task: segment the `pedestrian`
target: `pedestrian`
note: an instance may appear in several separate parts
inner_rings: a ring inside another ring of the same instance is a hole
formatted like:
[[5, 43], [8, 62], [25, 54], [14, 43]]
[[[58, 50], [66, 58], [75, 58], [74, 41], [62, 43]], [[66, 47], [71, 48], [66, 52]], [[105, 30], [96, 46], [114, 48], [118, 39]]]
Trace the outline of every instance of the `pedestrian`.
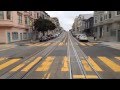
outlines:
[[95, 42], [96, 38], [95, 33], [94, 35], [93, 33], [94, 40]]
[[96, 40], [96, 36], [94, 36], [94, 42]]

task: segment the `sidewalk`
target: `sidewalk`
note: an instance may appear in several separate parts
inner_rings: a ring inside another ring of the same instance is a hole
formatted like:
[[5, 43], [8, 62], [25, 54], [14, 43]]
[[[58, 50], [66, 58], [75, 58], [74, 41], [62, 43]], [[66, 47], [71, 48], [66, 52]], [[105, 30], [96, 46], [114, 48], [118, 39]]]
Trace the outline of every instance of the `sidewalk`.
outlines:
[[94, 38], [92, 37], [88, 37], [88, 39], [90, 42], [97, 42], [108, 47], [110, 47], [115, 49], [119, 49], [120, 51], [120, 42], [111, 42], [99, 41], [98, 40], [94, 41]]
[[119, 49], [120, 51], [120, 42], [104, 42], [100, 43], [106, 46], [109, 47], [116, 49]]
[[88, 41], [91, 42], [92, 42], [95, 43], [93, 42], [97, 43], [101, 43], [103, 41], [94, 40], [94, 37], [88, 37]]

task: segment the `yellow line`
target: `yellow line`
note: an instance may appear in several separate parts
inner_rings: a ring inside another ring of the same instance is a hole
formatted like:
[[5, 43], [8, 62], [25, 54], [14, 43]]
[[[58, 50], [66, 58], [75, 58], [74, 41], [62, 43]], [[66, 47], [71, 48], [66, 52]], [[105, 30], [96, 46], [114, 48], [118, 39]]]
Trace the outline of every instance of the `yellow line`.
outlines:
[[32, 46], [41, 46], [45, 44], [43, 43], [34, 45]]
[[47, 57], [43, 63], [41, 63], [43, 64], [39, 66], [36, 70], [37, 71], [47, 71], [50, 67], [50, 66], [52, 63], [54, 59], [55, 58], [50, 56], [48, 57]]
[[102, 70], [94, 61], [90, 56], [88, 56], [88, 60], [89, 60], [93, 67], [96, 71], [102, 71]]
[[63, 42], [62, 41], [59, 45], [59, 46], [63, 46]]
[[5, 63], [0, 65], [0, 70], [1, 70], [14, 63], [20, 60], [21, 59], [11, 59], [11, 60]]
[[93, 46], [92, 43], [86, 43], [87, 45], [92, 46]]
[[84, 79], [86, 77], [83, 75], [73, 75], [73, 79]]
[[41, 46], [46, 46], [50, 45], [50, 43], [48, 43], [46, 44]]
[[85, 44], [80, 42], [80, 45], [85, 46], [87, 46]]
[[63, 62], [63, 68], [62, 66], [61, 71], [69, 71], [68, 66], [68, 60], [67, 56], [65, 56]]
[[[86, 79], [96, 79], [99, 78], [95, 75], [86, 75]], [[73, 75], [73, 79], [84, 79], [84, 75]]]
[[21, 64], [11, 70], [10, 72], [14, 72], [18, 70], [24, 66], [26, 64]]
[[6, 60], [8, 58], [2, 57], [1, 56], [0, 61]]
[[114, 57], [119, 60], [120, 60], [120, 57]]
[[102, 61], [114, 71], [116, 72], [120, 72], [120, 66], [109, 59], [105, 57], [97, 57]]
[[21, 70], [22, 71], [27, 71], [31, 69], [33, 65], [34, 65], [41, 60], [42, 57], [39, 57], [37, 58], [32, 62], [26, 66], [26, 67]]
[[82, 63], [86, 71], [92, 71], [91, 67], [89, 66], [86, 60], [82, 60]]
[[49, 73], [46, 79], [50, 79], [49, 78], [51, 74]]

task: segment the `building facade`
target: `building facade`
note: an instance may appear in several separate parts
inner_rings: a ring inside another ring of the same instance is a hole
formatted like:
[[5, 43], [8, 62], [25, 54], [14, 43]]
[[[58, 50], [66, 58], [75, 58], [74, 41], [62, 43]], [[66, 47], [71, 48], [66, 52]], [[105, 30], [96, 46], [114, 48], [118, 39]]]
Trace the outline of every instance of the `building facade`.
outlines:
[[93, 15], [90, 14], [80, 14], [79, 16], [75, 18], [72, 28], [72, 33], [76, 34], [85, 33], [84, 31], [85, 29], [86, 20], [89, 18], [91, 18], [89, 17]]
[[87, 36], [93, 36], [93, 32], [94, 28], [93, 27], [94, 23], [94, 19], [95, 18], [91, 17], [90, 18], [85, 20], [85, 28], [84, 32], [85, 32]]
[[46, 12], [42, 11], [0, 11], [0, 43], [9, 43], [23, 40], [27, 40], [31, 38], [32, 27], [34, 20], [40, 17], [40, 16], [44, 18], [48, 18], [49, 16]]
[[98, 40], [109, 41], [115, 41], [120, 42], [120, 11], [94, 11], [94, 29], [95, 27], [94, 32], [95, 33]]

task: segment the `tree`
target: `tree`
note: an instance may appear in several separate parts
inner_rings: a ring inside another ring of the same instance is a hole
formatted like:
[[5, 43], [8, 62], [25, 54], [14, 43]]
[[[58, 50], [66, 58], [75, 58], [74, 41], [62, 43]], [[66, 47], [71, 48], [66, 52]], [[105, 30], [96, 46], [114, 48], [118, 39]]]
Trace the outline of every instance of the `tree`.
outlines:
[[44, 37], [45, 33], [46, 32], [49, 30], [54, 30], [56, 28], [55, 24], [50, 21], [50, 20], [40, 18], [38, 19], [34, 22], [34, 27], [35, 31], [42, 32]]

